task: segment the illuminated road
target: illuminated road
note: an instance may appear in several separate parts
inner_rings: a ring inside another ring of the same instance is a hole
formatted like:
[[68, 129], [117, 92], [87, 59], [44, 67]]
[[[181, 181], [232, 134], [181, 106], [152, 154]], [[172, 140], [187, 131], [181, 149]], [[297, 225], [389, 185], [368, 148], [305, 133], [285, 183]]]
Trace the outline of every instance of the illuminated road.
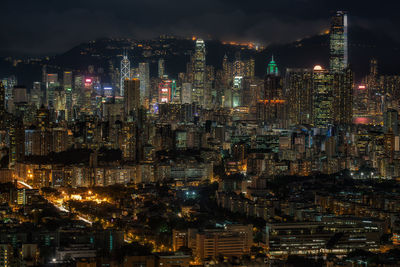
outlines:
[[[66, 209], [62, 206], [57, 204], [50, 200], [46, 198], [46, 200], [50, 203], [60, 211], [69, 213], [70, 211]], [[82, 221], [91, 225], [92, 225], [93, 222], [79, 215], [77, 215], [77, 218]], [[33, 187], [26, 183], [22, 181], [18, 180], [17, 181], [18, 183], [23, 186], [29, 189], [33, 189]], [[132, 242], [131, 238], [127, 237], [123, 240], [127, 243], [131, 243]]]
[[25, 183], [25, 182], [18, 180], [17, 181], [18, 183], [28, 188], [29, 189], [33, 189], [33, 187], [28, 184]]
[[[48, 199], [46, 199], [46, 200], [59, 210], [63, 212], [65, 212], [69, 213], [70, 211], [59, 205], [53, 202]], [[82, 217], [83, 216], [77, 215], [77, 218], [82, 221], [91, 225], [93, 222]], [[28, 188], [29, 189], [33, 189], [33, 187], [26, 183], [22, 181], [18, 180], [17, 181], [18, 183]]]

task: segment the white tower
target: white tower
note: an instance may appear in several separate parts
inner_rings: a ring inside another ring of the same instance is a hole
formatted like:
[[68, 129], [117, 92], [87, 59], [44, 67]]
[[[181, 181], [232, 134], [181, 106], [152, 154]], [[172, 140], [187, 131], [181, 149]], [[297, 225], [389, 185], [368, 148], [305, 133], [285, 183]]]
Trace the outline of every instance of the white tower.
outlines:
[[130, 62], [128, 58], [127, 53], [124, 51], [123, 59], [121, 61], [120, 81], [120, 95], [123, 96], [124, 96], [124, 82], [126, 79], [130, 79]]

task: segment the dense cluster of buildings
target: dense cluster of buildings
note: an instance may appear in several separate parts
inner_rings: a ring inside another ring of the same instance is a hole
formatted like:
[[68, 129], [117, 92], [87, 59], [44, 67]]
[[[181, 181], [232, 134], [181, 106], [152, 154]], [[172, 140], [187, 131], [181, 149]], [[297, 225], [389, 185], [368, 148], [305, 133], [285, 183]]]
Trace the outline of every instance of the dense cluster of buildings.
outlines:
[[[150, 62], [130, 62], [128, 49], [122, 50], [119, 68], [111, 67], [108, 73], [91, 65], [84, 71], [66, 70], [52, 71], [44, 64], [41, 78], [30, 87], [19, 85], [15, 76], [0, 81], [0, 183], [13, 183], [9, 190], [0, 190], [0, 196], [5, 205], [0, 206], [0, 266], [32, 266], [48, 263], [71, 266], [72, 262], [78, 266], [182, 266], [212, 264], [239, 257], [243, 262], [248, 254], [255, 260], [261, 254], [273, 264], [293, 255], [326, 258], [327, 254], [343, 257], [356, 250], [363, 250], [373, 253], [383, 252], [400, 244], [400, 227], [398, 215], [400, 204], [397, 185], [387, 192], [381, 187], [400, 178], [400, 151], [399, 118], [400, 76], [379, 75], [376, 58], [371, 60], [370, 72], [359, 84], [355, 82], [348, 58], [347, 13], [339, 10], [331, 20], [329, 66], [318, 65], [280, 70], [278, 61], [272, 55], [263, 78], [255, 75], [255, 59], [242, 56], [238, 50], [233, 58], [223, 57], [221, 67], [207, 64], [207, 42], [197, 37], [185, 71], [172, 78], [161, 54], [157, 63], [157, 74], [150, 73]], [[131, 242], [138, 243], [133, 255], [125, 252], [124, 247]], [[226, 222], [218, 218], [219, 212], [226, 212]], [[143, 246], [154, 245], [149, 251], [143, 252]], [[362, 182], [373, 180], [371, 187]], [[215, 192], [210, 189], [217, 182]], [[113, 192], [108, 195], [101, 190]]]

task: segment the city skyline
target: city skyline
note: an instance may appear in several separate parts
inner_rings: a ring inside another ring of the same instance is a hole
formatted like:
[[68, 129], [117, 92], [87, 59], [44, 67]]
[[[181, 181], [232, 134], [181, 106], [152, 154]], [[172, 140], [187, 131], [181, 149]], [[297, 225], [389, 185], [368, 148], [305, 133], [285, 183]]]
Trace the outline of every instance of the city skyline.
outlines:
[[[394, 73], [387, 73], [384, 64], [396, 61], [396, 44], [391, 42], [377, 48], [374, 42], [385, 43], [388, 39], [380, 39], [366, 31], [353, 31], [353, 18], [347, 11], [337, 10], [324, 19], [329, 22], [329, 30], [315, 36], [290, 43], [266, 47], [254, 43], [226, 42], [194, 36], [181, 37], [165, 34], [153, 39], [141, 40], [104, 38], [81, 44], [60, 55], [45, 57], [0, 57], [0, 267], [132, 267], [221, 267], [225, 266], [326, 267], [400, 266], [400, 68], [394, 63]], [[314, 0], [302, 0], [294, 4], [313, 5], [322, 11]], [[59, 10], [68, 10], [72, 2]]]
[[[183, 1], [178, 0], [172, 4], [161, 1], [146, 2], [121, 0], [111, 5], [106, 2], [97, 1], [93, 3], [89, 1], [71, 1], [64, 5], [56, 4], [48, 4], [44, 2], [16, 1], [6, 0], [4, 7], [4, 14], [1, 19], [2, 30], [9, 33], [0, 37], [0, 50], [2, 54], [13, 53], [36, 55], [43, 55], [60, 53], [77, 44], [102, 37], [116, 37], [140, 39], [150, 39], [162, 34], [173, 34], [186, 36], [195, 35], [204, 38], [210, 37], [228, 41], [271, 43], [284, 43], [320, 33], [330, 28], [325, 18], [337, 10], [345, 10], [351, 14], [351, 24], [366, 28], [375, 32], [382, 32], [398, 40], [400, 37], [395, 30], [396, 26], [400, 23], [394, 11], [399, 3], [393, 2], [393, 9], [387, 10], [382, 7], [370, 8], [368, 2], [354, 1], [349, 2], [343, 1], [336, 2], [326, 1], [260, 1], [247, 6], [238, 1], [211, 1], [207, 2]], [[130, 11], [138, 11], [135, 17]]]

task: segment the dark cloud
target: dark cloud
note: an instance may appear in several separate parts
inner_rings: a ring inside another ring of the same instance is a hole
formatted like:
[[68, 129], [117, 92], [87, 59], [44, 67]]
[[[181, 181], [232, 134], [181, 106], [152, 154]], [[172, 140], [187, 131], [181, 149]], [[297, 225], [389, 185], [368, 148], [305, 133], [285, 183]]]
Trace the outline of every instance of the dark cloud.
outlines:
[[3, 0], [2, 11], [0, 18], [0, 51], [6, 53], [48, 54], [62, 52], [81, 42], [102, 37], [129, 37], [139, 39], [150, 38], [166, 33], [181, 35], [200, 35], [229, 40], [256, 41], [265, 43], [290, 41], [320, 32], [328, 27], [330, 14], [336, 10], [348, 10], [351, 23], [379, 31], [385, 31], [397, 38], [397, 29], [400, 23], [397, 13], [400, 3], [396, 1], [381, 1], [378, 6], [376, 1], [359, 1], [291, 0], [259, 1], [227, 0], [140, 0], [70, 0], [66, 1], [48, 0]]

